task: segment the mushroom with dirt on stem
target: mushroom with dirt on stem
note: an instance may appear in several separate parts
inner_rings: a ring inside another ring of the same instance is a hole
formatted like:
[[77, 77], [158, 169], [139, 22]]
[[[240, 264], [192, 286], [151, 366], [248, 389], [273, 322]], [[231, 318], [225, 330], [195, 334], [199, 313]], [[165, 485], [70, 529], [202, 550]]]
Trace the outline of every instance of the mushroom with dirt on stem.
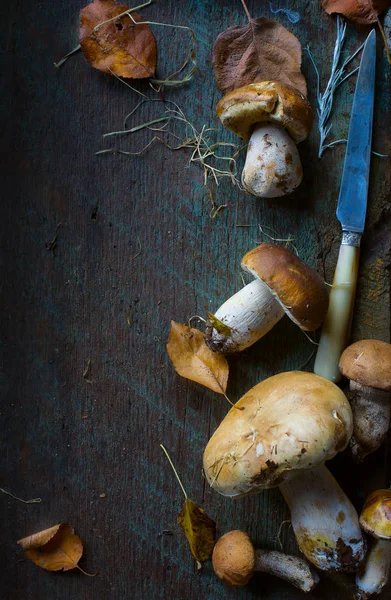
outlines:
[[367, 555], [356, 576], [356, 583], [358, 592], [357, 596], [358, 600], [366, 600], [373, 595], [378, 595], [382, 590], [388, 581], [391, 562], [391, 489], [381, 489], [370, 494], [366, 501], [360, 516], [360, 523], [362, 528], [371, 536], [375, 538]]
[[226, 301], [213, 315], [209, 315], [205, 335], [205, 342], [211, 350], [223, 353], [239, 352], [249, 347], [268, 333], [285, 314], [304, 331], [313, 331], [320, 327], [326, 314], [328, 306], [328, 292], [324, 281], [310, 266], [289, 250], [277, 244], [264, 243], [250, 251], [242, 258], [241, 268], [252, 275], [255, 279]]
[[280, 552], [260, 549], [255, 549], [247, 533], [239, 530], [235, 530], [227, 533], [219, 539], [214, 548], [212, 558], [213, 567], [216, 575], [226, 585], [232, 587], [243, 587], [249, 582], [255, 572], [260, 572], [276, 576], [292, 584], [304, 592], [309, 592], [313, 590], [319, 581], [319, 576], [304, 559], [294, 556], [284, 554]]
[[354, 343], [345, 350], [340, 359], [340, 372], [350, 380], [350, 399], [353, 415], [354, 430], [350, 443], [351, 450], [353, 457], [357, 462], [361, 462], [367, 455], [379, 448], [386, 436], [390, 426], [391, 410], [391, 345], [382, 341], [370, 339]]
[[204, 452], [203, 462], [205, 475], [211, 487], [226, 497], [236, 498], [278, 486], [290, 508], [292, 525], [300, 549], [309, 561], [322, 570], [354, 571], [364, 557], [364, 543], [355, 509], [334, 478], [324, 464], [347, 446], [352, 432], [352, 415], [349, 403], [342, 391], [333, 383], [312, 373], [302, 372], [287, 372], [273, 376], [258, 384], [243, 396], [235, 406], [243, 410], [231, 409], [209, 441]]
[[223, 125], [245, 140], [249, 140], [246, 159], [242, 175], [242, 184], [249, 193], [255, 196], [265, 198], [276, 198], [290, 193], [301, 183], [303, 173], [299, 155], [296, 145], [308, 136], [312, 123], [312, 109], [304, 95], [295, 88], [277, 81], [263, 81], [244, 86], [229, 92], [217, 103], [216, 112]]

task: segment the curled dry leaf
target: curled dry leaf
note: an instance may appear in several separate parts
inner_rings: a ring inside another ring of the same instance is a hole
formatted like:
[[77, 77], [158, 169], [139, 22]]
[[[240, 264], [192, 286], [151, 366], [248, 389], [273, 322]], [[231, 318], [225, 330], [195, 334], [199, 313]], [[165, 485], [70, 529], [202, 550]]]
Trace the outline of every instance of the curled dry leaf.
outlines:
[[280, 81], [296, 88], [306, 96], [307, 92], [306, 81], [300, 70], [302, 53], [301, 45], [298, 39], [281, 24], [274, 20], [263, 18], [250, 19], [248, 24], [242, 26], [232, 27], [223, 32], [217, 37], [213, 50], [213, 67], [217, 84], [221, 91], [225, 93], [251, 83], [270, 80]]
[[26, 556], [36, 564], [42, 568], [49, 571], [57, 571], [62, 570], [67, 571], [76, 568], [83, 552], [83, 546], [81, 540], [74, 532], [73, 528], [68, 523], [61, 523], [52, 527], [22, 539], [17, 542], [23, 550]]
[[[155, 74], [156, 62], [156, 41], [149, 25], [135, 25], [127, 14], [100, 26], [99, 25], [130, 9], [126, 5], [119, 4], [112, 0], [96, 0], [80, 11], [80, 43], [82, 51], [90, 64], [97, 69], [106, 72], [111, 72], [120, 77], [137, 79], [151, 77]], [[139, 22], [145, 20], [137, 13], [132, 10], [131, 14], [134, 21]]]
[[201, 562], [211, 559], [213, 550], [215, 544], [216, 530], [216, 523], [207, 515], [205, 511], [194, 502], [187, 497], [182, 509], [178, 516], [178, 522], [183, 530], [189, 543], [191, 554], [196, 560], [200, 569]]
[[172, 321], [170, 334], [167, 346], [167, 350], [170, 358], [178, 374], [195, 382], [199, 383], [216, 392], [225, 395], [228, 379], [228, 375], [229, 369], [227, 361], [223, 355], [211, 351], [206, 345], [204, 341], [204, 335], [198, 330], [176, 322]]
[[347, 18], [359, 24], [371, 24], [378, 21], [378, 16], [384, 13], [387, 8], [391, 4], [391, 0], [321, 0], [322, 6], [328, 14], [338, 13], [343, 15]]

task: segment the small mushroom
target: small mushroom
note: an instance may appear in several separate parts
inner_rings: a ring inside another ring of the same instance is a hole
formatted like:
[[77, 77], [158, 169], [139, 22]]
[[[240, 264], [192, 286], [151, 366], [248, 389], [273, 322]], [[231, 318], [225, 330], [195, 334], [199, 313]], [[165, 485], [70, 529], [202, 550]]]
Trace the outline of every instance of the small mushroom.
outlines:
[[213, 551], [212, 562], [215, 573], [224, 584], [231, 587], [244, 587], [249, 581], [255, 572], [261, 572], [275, 576], [288, 582], [305, 592], [313, 591], [320, 578], [304, 559], [290, 555], [286, 555], [280, 552], [260, 549], [255, 549], [248, 535], [244, 531], [236, 530], [227, 533], [220, 538], [216, 544]]
[[383, 489], [374, 492], [368, 497], [361, 513], [360, 520], [361, 527], [371, 536], [375, 538], [364, 562], [357, 573], [356, 582], [359, 600], [366, 600], [373, 595], [379, 594], [388, 581], [391, 561], [391, 489]]
[[235, 498], [278, 486], [290, 508], [292, 525], [300, 549], [309, 561], [320, 569], [328, 571], [336, 570], [351, 571], [355, 570], [364, 557], [364, 543], [355, 509], [334, 478], [323, 464], [347, 447], [352, 431], [352, 415], [349, 403], [342, 391], [333, 383], [312, 373], [298, 372], [287, 372], [270, 377], [247, 392], [229, 412], [209, 441], [204, 452], [203, 463], [206, 478], [212, 488], [226, 497]]
[[217, 114], [224, 126], [231, 130], [244, 140], [249, 140], [246, 160], [242, 176], [242, 184], [249, 193], [257, 197], [274, 198], [289, 194], [302, 182], [302, 168], [296, 145], [307, 137], [312, 124], [312, 109], [306, 98], [296, 89], [283, 83], [271, 81], [264, 81], [247, 85], [230, 92], [219, 101], [216, 110]]
[[315, 331], [322, 323], [328, 309], [328, 292], [323, 280], [313, 269], [288, 249], [276, 244], [264, 243], [249, 252], [242, 258], [241, 268], [251, 274], [256, 279], [226, 301], [209, 320], [206, 327], [205, 338], [206, 343], [211, 350], [224, 353], [239, 352], [249, 347], [269, 332], [285, 314], [304, 331]]
[[350, 444], [353, 457], [357, 462], [361, 462], [367, 455], [375, 451], [383, 442], [390, 426], [391, 408], [391, 345], [385, 342], [376, 340], [362, 340], [351, 345], [343, 353], [340, 360], [340, 372], [350, 380], [350, 399], [353, 415], [354, 429]]

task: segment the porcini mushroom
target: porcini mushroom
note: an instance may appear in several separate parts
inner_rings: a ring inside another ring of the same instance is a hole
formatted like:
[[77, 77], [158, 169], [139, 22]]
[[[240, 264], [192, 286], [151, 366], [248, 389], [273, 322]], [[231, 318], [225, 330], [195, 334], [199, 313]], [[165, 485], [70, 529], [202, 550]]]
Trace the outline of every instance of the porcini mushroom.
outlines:
[[249, 582], [255, 572], [262, 572], [276, 576], [292, 584], [304, 592], [309, 592], [313, 590], [319, 581], [319, 577], [306, 561], [296, 556], [286, 555], [280, 552], [259, 549], [255, 549], [248, 535], [244, 531], [236, 530], [227, 533], [220, 538], [214, 548], [212, 558], [213, 567], [216, 575], [223, 583], [231, 587], [243, 587]]
[[263, 81], [244, 86], [230, 92], [220, 100], [216, 108], [217, 115], [223, 124], [244, 140], [249, 140], [246, 160], [242, 175], [242, 184], [249, 193], [257, 197], [270, 198], [280, 197], [291, 192], [302, 182], [302, 167], [296, 145], [307, 137], [312, 124], [312, 109], [306, 98], [296, 89], [280, 82], [270, 81]]
[[342, 391], [333, 383], [312, 373], [300, 372], [288, 372], [273, 376], [258, 384], [243, 396], [229, 412], [211, 438], [204, 452], [203, 462], [205, 475], [211, 487], [226, 497], [236, 498], [278, 486], [290, 508], [292, 524], [299, 547], [309, 561], [322, 570], [355, 570], [364, 557], [364, 544], [356, 511], [334, 478], [323, 464], [346, 447], [352, 432], [352, 415], [349, 403]]
[[391, 345], [385, 342], [376, 340], [362, 340], [351, 345], [343, 353], [340, 360], [340, 372], [350, 380], [350, 399], [353, 415], [354, 430], [350, 445], [353, 457], [358, 462], [362, 461], [367, 455], [375, 451], [383, 442], [390, 426], [391, 408]]
[[249, 347], [265, 335], [286, 313], [297, 326], [306, 331], [315, 331], [322, 323], [328, 308], [328, 293], [324, 281], [313, 269], [288, 249], [276, 244], [264, 243], [250, 251], [243, 257], [241, 265], [242, 269], [254, 276], [255, 280], [226, 301], [209, 320], [206, 327], [205, 340], [211, 350], [224, 353], [239, 352]]
[[361, 527], [371, 536], [375, 538], [363, 564], [360, 568], [356, 577], [356, 583], [358, 590], [358, 596], [359, 600], [366, 600], [375, 594], [379, 594], [388, 581], [391, 561], [391, 489], [383, 489], [374, 492], [368, 497], [362, 511], [360, 518]]

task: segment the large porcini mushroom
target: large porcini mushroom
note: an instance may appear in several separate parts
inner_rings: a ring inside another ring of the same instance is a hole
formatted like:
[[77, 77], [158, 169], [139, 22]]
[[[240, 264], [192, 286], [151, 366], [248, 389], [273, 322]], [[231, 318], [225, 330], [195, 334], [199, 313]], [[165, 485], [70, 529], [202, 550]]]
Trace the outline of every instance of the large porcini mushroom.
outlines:
[[328, 291], [322, 278], [308, 265], [288, 249], [276, 244], [264, 243], [249, 252], [242, 258], [241, 268], [254, 276], [255, 280], [226, 301], [209, 320], [206, 327], [205, 340], [211, 350], [224, 353], [239, 352], [249, 347], [265, 335], [285, 314], [304, 331], [314, 331], [322, 324], [328, 307]]
[[340, 372], [350, 380], [350, 399], [353, 415], [354, 430], [350, 443], [352, 454], [356, 461], [360, 462], [369, 454], [375, 451], [383, 442], [390, 426], [391, 408], [391, 345], [385, 342], [376, 340], [362, 340], [351, 345], [343, 353], [340, 360]]
[[204, 452], [203, 462], [205, 475], [211, 487], [224, 496], [235, 498], [278, 486], [290, 508], [292, 524], [299, 547], [309, 561], [322, 570], [355, 570], [364, 557], [364, 544], [355, 509], [324, 464], [347, 446], [352, 432], [352, 415], [349, 403], [342, 391], [333, 383], [312, 373], [300, 372], [289, 372], [276, 375], [258, 384], [244, 395], [224, 419], [210, 440]]
[[313, 590], [319, 581], [319, 576], [308, 564], [305, 560], [296, 556], [286, 555], [280, 552], [260, 549], [255, 549], [248, 535], [244, 531], [236, 530], [227, 533], [220, 538], [216, 544], [213, 551], [212, 562], [215, 573], [224, 584], [231, 587], [244, 587], [249, 581], [255, 572], [261, 572], [279, 577], [295, 586], [304, 592], [309, 592]]
[[366, 600], [375, 594], [379, 594], [388, 581], [391, 561], [391, 489], [383, 489], [374, 492], [368, 497], [362, 511], [360, 518], [361, 527], [371, 536], [375, 538], [363, 564], [362, 564], [356, 577], [356, 583], [358, 590], [358, 596], [359, 600]]
[[225, 127], [230, 129], [244, 140], [249, 140], [246, 160], [242, 175], [242, 184], [249, 193], [258, 197], [269, 198], [279, 197], [291, 193], [302, 181], [302, 167], [296, 145], [307, 137], [312, 124], [312, 109], [306, 98], [296, 89], [280, 82], [270, 81], [263, 81], [244, 86], [230, 92], [220, 100], [216, 108], [217, 115]]

